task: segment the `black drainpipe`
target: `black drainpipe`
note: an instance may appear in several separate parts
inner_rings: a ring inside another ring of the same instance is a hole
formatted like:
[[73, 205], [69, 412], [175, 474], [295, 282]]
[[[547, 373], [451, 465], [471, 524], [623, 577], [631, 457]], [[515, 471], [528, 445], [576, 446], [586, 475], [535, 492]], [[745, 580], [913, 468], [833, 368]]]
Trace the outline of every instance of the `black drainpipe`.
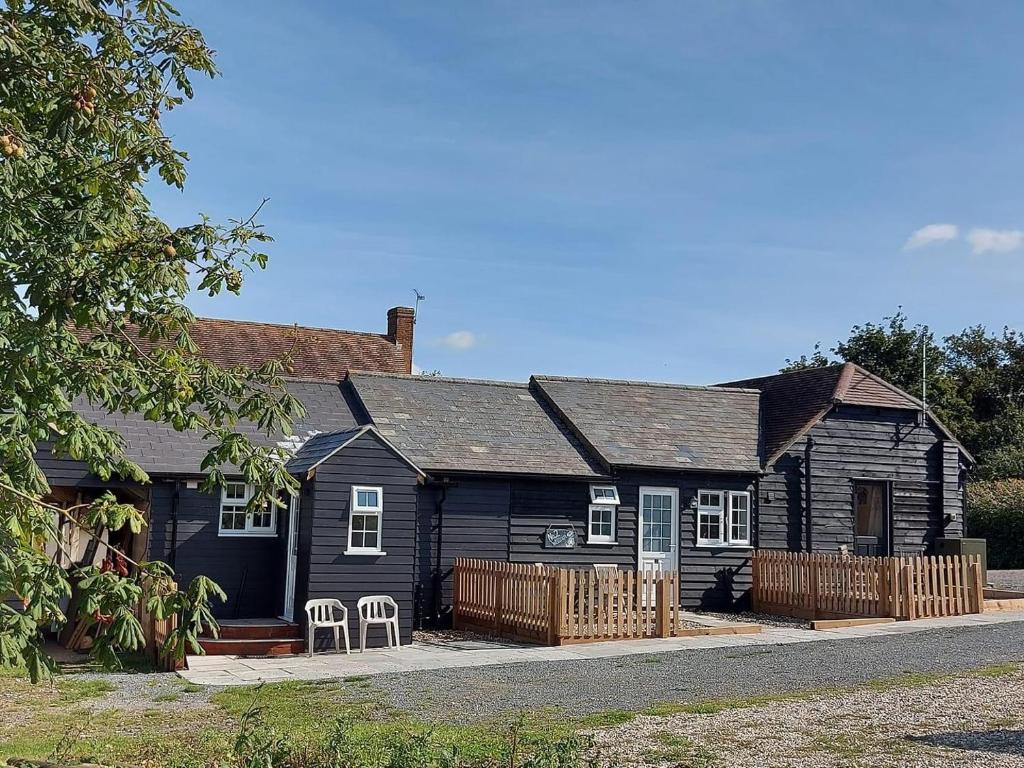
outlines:
[[178, 537], [178, 511], [180, 480], [175, 480], [171, 503], [170, 515], [171, 519], [171, 538], [168, 559], [168, 563], [172, 570], [176, 568], [176, 553]]
[[812, 526], [812, 464], [811, 460], [814, 443], [813, 438], [808, 437], [805, 448], [804, 467], [805, 497], [806, 549], [809, 552], [813, 551]]
[[447, 495], [448, 483], [445, 478], [440, 487], [440, 492], [435, 503], [435, 507], [437, 519], [436, 550], [433, 577], [433, 623], [440, 627], [443, 609], [443, 593], [442, 554], [444, 522], [444, 505]]

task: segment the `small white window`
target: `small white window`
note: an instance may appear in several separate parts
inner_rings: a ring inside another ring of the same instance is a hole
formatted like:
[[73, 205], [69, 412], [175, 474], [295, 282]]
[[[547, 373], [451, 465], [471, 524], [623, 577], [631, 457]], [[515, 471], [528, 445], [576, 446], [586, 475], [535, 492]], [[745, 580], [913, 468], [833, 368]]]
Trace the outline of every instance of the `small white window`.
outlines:
[[729, 543], [733, 545], [750, 545], [750, 494], [746, 492], [729, 492]]
[[618, 492], [616, 486], [590, 485], [591, 502], [594, 504], [607, 504], [616, 505], [620, 504]]
[[724, 533], [723, 529], [724, 507], [722, 491], [698, 491], [697, 523], [697, 545], [724, 545]]
[[616, 506], [612, 504], [591, 504], [589, 508], [588, 531], [588, 543], [616, 543]]
[[223, 536], [276, 536], [276, 507], [269, 505], [263, 509], [250, 513], [246, 509], [254, 494], [254, 486], [240, 482], [227, 482], [222, 487], [219, 527], [219, 534]]
[[383, 492], [381, 487], [352, 486], [351, 509], [349, 522], [347, 554], [362, 554], [383, 555], [381, 543], [381, 524], [383, 508]]

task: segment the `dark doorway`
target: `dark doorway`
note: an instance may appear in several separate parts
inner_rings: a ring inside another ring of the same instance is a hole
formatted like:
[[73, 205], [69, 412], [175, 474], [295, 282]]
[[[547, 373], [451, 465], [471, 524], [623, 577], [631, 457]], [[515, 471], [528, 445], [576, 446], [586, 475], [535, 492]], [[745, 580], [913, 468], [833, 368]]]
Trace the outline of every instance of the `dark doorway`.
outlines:
[[855, 550], [855, 555], [882, 556], [889, 554], [889, 528], [890, 522], [888, 484], [884, 482], [864, 481], [855, 481], [853, 486]]

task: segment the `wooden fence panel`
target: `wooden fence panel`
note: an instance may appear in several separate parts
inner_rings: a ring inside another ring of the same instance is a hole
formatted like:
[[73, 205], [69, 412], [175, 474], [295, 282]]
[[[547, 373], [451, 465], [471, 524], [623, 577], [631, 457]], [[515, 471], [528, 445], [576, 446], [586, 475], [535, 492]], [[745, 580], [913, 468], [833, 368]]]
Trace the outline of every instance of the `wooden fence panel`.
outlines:
[[632, 638], [669, 637], [678, 635], [684, 623], [680, 600], [681, 583], [678, 572], [624, 571], [617, 569], [567, 569], [464, 558], [455, 560], [453, 580], [453, 621], [455, 628], [482, 631], [525, 641], [557, 644]]
[[769, 551], [755, 551], [752, 562], [753, 578], [752, 604], [755, 610], [812, 619], [873, 616], [907, 619], [956, 615], [981, 612], [983, 604], [980, 564], [976, 559], [963, 556], [894, 558]]

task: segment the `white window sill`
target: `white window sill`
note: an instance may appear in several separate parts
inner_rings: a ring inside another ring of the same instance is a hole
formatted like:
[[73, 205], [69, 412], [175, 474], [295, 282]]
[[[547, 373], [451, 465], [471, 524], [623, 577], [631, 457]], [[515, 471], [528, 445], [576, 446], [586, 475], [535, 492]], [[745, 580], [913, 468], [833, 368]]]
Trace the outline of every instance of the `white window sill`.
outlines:
[[273, 538], [278, 536], [277, 531], [219, 531], [217, 536], [227, 538]]
[[343, 554], [347, 556], [361, 556], [378, 557], [385, 556], [387, 552], [374, 550], [358, 550], [346, 549]]
[[710, 543], [702, 542], [695, 545], [697, 549], [725, 549], [746, 550], [750, 550], [754, 549], [753, 545], [749, 544], [721, 543]]
[[587, 539], [586, 543], [589, 545], [617, 545], [619, 541], [612, 539]]

